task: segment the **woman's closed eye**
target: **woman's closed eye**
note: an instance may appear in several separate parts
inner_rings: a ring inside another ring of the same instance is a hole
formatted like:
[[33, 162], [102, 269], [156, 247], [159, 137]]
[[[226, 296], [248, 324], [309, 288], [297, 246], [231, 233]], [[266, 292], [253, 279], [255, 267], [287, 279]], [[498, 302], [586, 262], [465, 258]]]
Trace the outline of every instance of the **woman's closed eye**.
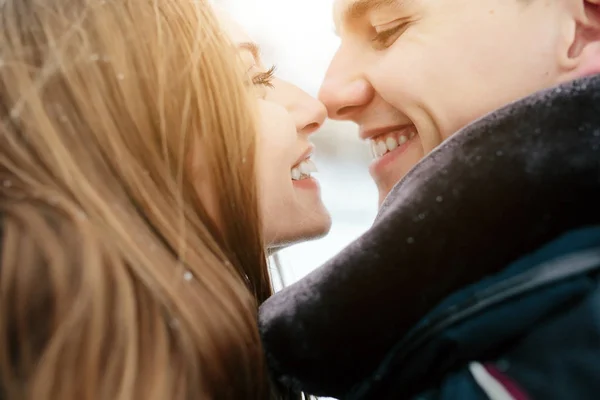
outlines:
[[265, 86], [269, 88], [273, 87], [272, 81], [273, 83], [274, 75], [276, 70], [276, 66], [274, 65], [265, 72], [260, 72], [255, 74], [252, 78], [252, 82], [254, 85], [258, 85]]

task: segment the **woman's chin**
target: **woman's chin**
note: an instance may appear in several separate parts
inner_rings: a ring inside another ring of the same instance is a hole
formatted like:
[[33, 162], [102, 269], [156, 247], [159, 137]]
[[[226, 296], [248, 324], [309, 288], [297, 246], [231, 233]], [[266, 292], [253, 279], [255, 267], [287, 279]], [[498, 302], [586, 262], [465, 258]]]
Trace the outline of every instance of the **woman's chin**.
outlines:
[[289, 226], [286, 230], [282, 227], [278, 230], [266, 230], [265, 237], [268, 249], [271, 253], [286, 247], [304, 242], [319, 239], [327, 235], [331, 228], [332, 222], [331, 217], [323, 205], [322, 209], [310, 216], [306, 216], [303, 220], [294, 217], [295, 226]]

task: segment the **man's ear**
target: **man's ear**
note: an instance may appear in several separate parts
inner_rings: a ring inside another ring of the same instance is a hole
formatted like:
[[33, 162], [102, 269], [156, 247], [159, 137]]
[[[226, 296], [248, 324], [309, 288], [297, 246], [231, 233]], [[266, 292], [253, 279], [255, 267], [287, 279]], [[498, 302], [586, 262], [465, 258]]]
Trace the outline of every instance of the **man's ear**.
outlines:
[[573, 79], [600, 73], [600, 0], [569, 0], [571, 3], [573, 19], [571, 21], [570, 33], [568, 38], [569, 42], [568, 50], [561, 53], [559, 63], [568, 70]]

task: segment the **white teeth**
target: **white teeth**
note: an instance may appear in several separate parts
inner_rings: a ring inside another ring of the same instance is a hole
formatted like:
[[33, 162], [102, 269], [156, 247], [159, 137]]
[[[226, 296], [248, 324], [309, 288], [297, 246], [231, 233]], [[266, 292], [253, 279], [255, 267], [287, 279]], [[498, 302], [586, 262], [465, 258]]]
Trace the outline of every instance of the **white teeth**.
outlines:
[[304, 175], [308, 175], [312, 172], [314, 172], [314, 164], [311, 162], [310, 164], [308, 161], [304, 161], [299, 165], [299, 169], [302, 174]]
[[371, 140], [371, 150], [373, 158], [378, 158], [384, 155], [388, 152], [394, 150], [400, 146], [403, 145], [416, 136], [417, 132], [413, 128], [405, 135], [400, 135], [396, 140], [396, 136], [390, 136], [383, 140]]
[[388, 150], [391, 151], [397, 148], [398, 147], [398, 143], [395, 138], [391, 137], [388, 137], [386, 140], [386, 145]]
[[308, 167], [309, 169], [309, 173], [314, 173], [318, 172], [318, 170], [315, 164], [312, 160], [308, 159], [304, 162]]
[[309, 168], [306, 164], [305, 162], [301, 162], [298, 168], [301, 173], [301, 174], [306, 175], [310, 173]]
[[311, 173], [318, 172], [317, 168], [314, 162], [310, 159], [306, 159], [300, 163], [294, 168], [292, 168], [291, 173], [291, 180], [299, 180], [311, 177]]
[[385, 154], [388, 150], [386, 144], [382, 141], [378, 141], [376, 147], [376, 155], [379, 157]]
[[297, 168], [293, 168], [291, 171], [291, 176], [292, 180], [299, 180], [301, 176], [301, 173], [299, 169]]

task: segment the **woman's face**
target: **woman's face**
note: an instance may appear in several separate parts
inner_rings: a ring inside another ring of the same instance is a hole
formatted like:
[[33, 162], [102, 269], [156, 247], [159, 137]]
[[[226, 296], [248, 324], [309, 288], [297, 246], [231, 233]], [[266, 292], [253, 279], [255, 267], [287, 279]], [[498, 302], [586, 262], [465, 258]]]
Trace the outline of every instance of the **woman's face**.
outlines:
[[277, 247], [296, 242], [321, 236], [329, 231], [331, 224], [331, 217], [322, 202], [318, 183], [311, 175], [317, 169], [310, 157], [315, 147], [309, 142], [309, 136], [318, 130], [326, 118], [326, 111], [322, 103], [288, 82], [275, 78], [270, 70], [261, 63], [258, 47], [239, 26], [225, 14], [221, 12], [219, 16], [224, 28], [238, 47], [240, 56], [253, 81], [258, 101], [259, 119], [257, 165], [261, 212], [263, 216], [264, 236], [269, 247]]

